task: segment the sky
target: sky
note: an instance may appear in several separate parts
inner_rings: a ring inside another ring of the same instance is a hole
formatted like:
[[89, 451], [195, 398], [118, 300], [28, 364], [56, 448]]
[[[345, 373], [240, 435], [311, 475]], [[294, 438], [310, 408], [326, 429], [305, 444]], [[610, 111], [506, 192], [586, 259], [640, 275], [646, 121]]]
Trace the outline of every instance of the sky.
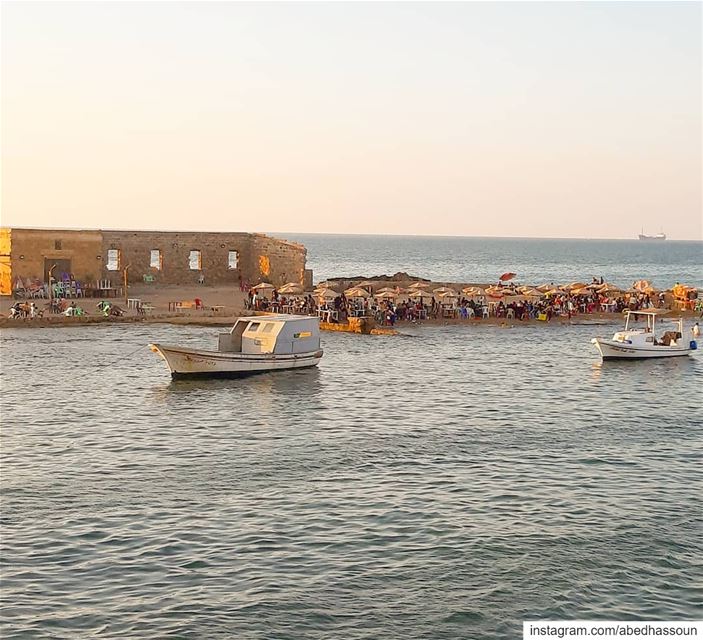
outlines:
[[2, 3], [1, 85], [2, 221], [3, 226], [530, 237], [630, 238], [663, 230], [673, 239], [703, 239], [701, 2], [314, 2], [310, 3], [160, 2], [13, 2]]

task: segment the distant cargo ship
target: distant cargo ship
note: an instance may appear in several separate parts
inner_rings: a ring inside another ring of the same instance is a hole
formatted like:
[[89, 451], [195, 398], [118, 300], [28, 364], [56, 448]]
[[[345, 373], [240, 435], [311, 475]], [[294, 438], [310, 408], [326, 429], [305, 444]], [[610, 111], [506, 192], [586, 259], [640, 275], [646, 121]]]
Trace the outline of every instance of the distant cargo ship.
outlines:
[[639, 234], [639, 240], [666, 240], [666, 236], [667, 235], [662, 232], [659, 233], [654, 235], [645, 235], [643, 232]]

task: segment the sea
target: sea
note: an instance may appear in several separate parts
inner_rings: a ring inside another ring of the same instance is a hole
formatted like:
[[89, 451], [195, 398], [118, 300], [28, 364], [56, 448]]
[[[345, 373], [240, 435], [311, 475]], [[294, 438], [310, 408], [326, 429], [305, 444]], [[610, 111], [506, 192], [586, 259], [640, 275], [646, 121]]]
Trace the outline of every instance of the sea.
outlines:
[[[674, 360], [602, 363], [589, 340], [614, 328], [592, 324], [508, 326], [466, 325], [408, 325], [396, 337], [323, 333], [324, 356], [318, 368], [228, 380], [172, 381], [163, 362], [145, 346], [157, 342], [213, 348], [219, 328], [160, 324], [105, 325], [3, 330], [0, 334], [2, 424], [0, 458], [0, 636], [4, 638], [178, 638], [278, 640], [468, 639], [520, 639], [525, 620], [689, 620], [703, 617], [703, 422], [701, 418], [702, 351]], [[423, 277], [480, 281], [510, 268], [526, 281], [599, 277], [625, 284], [635, 277], [696, 282], [695, 246], [662, 243], [640, 266], [622, 257], [619, 243], [614, 256], [573, 260], [553, 250], [548, 264], [515, 241], [501, 241], [493, 256], [486, 244], [470, 266], [463, 258], [481, 245], [435, 240], [449, 254], [420, 259], [421, 240], [358, 241], [319, 237], [324, 250], [309, 241], [310, 259], [321, 277], [408, 271]], [[556, 243], [534, 243], [538, 254]], [[402, 262], [403, 245], [417, 248]]]
[[644, 278], [656, 287], [667, 289], [679, 282], [703, 289], [703, 241], [669, 241], [555, 239], [521, 238], [467, 238], [463, 237], [293, 234], [276, 234], [303, 244], [308, 248], [308, 265], [313, 271], [315, 282], [335, 277], [391, 275], [399, 271], [435, 281], [482, 284], [496, 283], [501, 273], [516, 272], [516, 281], [535, 286], [547, 283], [566, 284], [576, 281], [590, 283], [594, 277], [625, 288]]

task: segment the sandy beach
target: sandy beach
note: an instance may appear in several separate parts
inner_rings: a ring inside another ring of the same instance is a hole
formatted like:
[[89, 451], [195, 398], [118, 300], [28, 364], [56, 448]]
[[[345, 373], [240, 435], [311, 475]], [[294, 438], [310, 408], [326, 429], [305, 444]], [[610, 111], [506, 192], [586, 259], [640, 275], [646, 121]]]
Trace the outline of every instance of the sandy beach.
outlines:
[[[48, 310], [48, 299], [35, 299], [37, 307], [44, 311], [43, 317], [32, 319], [8, 319], [10, 308], [16, 301], [9, 297], [0, 298], [0, 328], [11, 328], [64, 327], [91, 324], [122, 324], [165, 323], [177, 325], [229, 326], [240, 316], [252, 313], [245, 308], [246, 294], [237, 287], [217, 286], [164, 286], [156, 287], [141, 283], [129, 287], [129, 298], [138, 300], [149, 309], [145, 314], [138, 314], [134, 308], [126, 308], [125, 297], [109, 299], [125, 310], [125, 315], [121, 317], [104, 317], [96, 307], [100, 299], [79, 298], [74, 301], [86, 311], [86, 316], [68, 317], [61, 314], [51, 314]], [[620, 322], [621, 314], [598, 312], [587, 314], [576, 314], [572, 318], [554, 317], [549, 323], [537, 320], [518, 320], [494, 317], [482, 319], [440, 318], [430, 318], [417, 323], [397, 322], [396, 329], [410, 324], [435, 325], [486, 325], [519, 326], [542, 325], [558, 326], [566, 324], [608, 324]], [[196, 298], [202, 301], [202, 309], [184, 308], [174, 311], [173, 302], [194, 302]], [[687, 318], [697, 317], [697, 313], [689, 311], [675, 313]], [[452, 283], [432, 283], [433, 287]]]

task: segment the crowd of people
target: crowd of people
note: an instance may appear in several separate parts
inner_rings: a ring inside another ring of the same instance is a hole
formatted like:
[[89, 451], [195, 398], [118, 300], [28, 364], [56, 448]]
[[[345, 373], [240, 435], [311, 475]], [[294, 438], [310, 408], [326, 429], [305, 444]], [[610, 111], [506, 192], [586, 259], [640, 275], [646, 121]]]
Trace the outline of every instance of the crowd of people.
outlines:
[[[393, 326], [398, 321], [414, 321], [445, 318], [464, 319], [506, 318], [520, 321], [535, 320], [549, 321], [556, 317], [570, 318], [575, 315], [608, 312], [620, 313], [627, 309], [634, 311], [649, 308], [665, 308], [668, 304], [666, 293], [647, 287], [627, 292], [608, 290], [602, 278], [593, 278], [591, 284], [569, 290], [553, 285], [544, 291], [531, 290], [527, 296], [514, 287], [502, 284], [488, 289], [480, 295], [453, 295], [449, 288], [438, 289], [443, 295], [418, 290], [390, 292], [379, 296], [373, 294], [372, 289], [360, 291], [358, 286], [345, 292], [338, 293], [331, 289], [318, 289], [316, 295], [306, 294], [283, 296], [274, 288], [270, 291], [259, 291], [255, 288], [249, 288], [246, 306], [249, 310], [317, 315], [326, 322], [343, 323], [351, 317], [372, 316], [378, 324]], [[703, 301], [699, 301], [698, 311], [703, 312]], [[693, 299], [697, 299], [697, 292], [693, 291]]]

